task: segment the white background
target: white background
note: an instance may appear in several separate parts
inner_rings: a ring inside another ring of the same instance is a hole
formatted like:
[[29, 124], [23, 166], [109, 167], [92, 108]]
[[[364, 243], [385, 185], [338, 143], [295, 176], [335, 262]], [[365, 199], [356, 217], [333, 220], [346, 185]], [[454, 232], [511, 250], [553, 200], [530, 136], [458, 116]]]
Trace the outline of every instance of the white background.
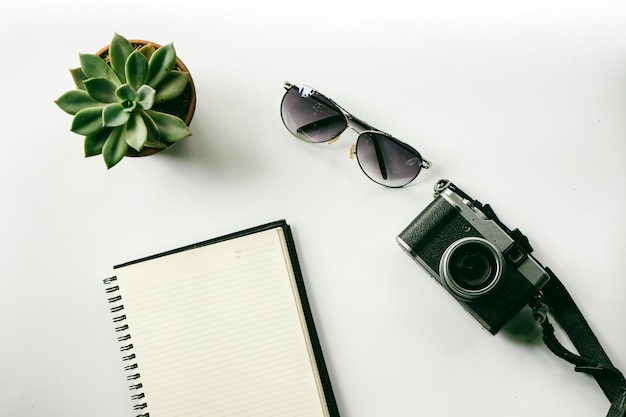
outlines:
[[[566, 284], [617, 366], [626, 370], [626, 274], [624, 270], [626, 181], [626, 8], [624, 1], [351, 1], [120, 1], [94, 2], [61, 0], [5, 2], [0, 6], [2, 145], [0, 152], [0, 329], [0, 416], [132, 416], [102, 282], [114, 264], [282, 218], [292, 224], [311, 303], [342, 415], [349, 417], [410, 416], [605, 416], [609, 405], [596, 383], [547, 351], [524, 313], [495, 338], [485, 331], [395, 244], [395, 236], [431, 201], [433, 183], [445, 176], [475, 198], [491, 204], [507, 226], [520, 228], [530, 239], [538, 259], [553, 269]], [[199, 99], [190, 138], [157, 156], [125, 160], [108, 172], [101, 157], [83, 159], [82, 138], [68, 131], [72, 119], [52, 102], [73, 86], [68, 69], [79, 65], [78, 52], [94, 52], [109, 42], [114, 32], [163, 44], [172, 42], [194, 78]], [[418, 148], [435, 165], [404, 189], [386, 189], [368, 180], [347, 153], [356, 136], [349, 131], [333, 146], [297, 142], [283, 127], [278, 111], [285, 80], [312, 85], [359, 117]]]

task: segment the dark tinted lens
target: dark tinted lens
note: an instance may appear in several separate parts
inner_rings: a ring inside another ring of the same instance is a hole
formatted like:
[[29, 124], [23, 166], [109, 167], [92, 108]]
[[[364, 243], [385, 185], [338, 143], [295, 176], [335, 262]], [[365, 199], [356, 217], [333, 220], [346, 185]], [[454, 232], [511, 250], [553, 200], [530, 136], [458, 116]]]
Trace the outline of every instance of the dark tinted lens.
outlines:
[[414, 149], [408, 145], [384, 134], [375, 132], [365, 132], [358, 137], [356, 147], [356, 155], [362, 170], [369, 178], [378, 183], [390, 187], [401, 187], [411, 182], [419, 173], [422, 167], [422, 159], [419, 153]]
[[329, 141], [335, 138], [346, 129], [347, 125], [346, 119], [342, 112], [332, 103], [325, 97], [309, 87], [298, 85], [293, 85], [287, 92], [283, 98], [281, 105], [281, 114], [283, 122], [286, 127], [293, 135], [302, 140], [316, 143]]

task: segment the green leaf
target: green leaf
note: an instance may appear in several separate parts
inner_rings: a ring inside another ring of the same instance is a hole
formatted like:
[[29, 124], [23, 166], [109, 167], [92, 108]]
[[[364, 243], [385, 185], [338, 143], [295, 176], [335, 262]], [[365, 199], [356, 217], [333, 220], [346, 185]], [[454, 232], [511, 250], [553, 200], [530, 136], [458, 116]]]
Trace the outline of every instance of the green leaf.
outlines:
[[166, 143], [160, 140], [160, 134], [157, 126], [153, 119], [143, 110], [139, 110], [139, 114], [141, 115], [144, 122], [146, 126], [148, 131], [148, 135], [147, 140], [144, 146], [152, 148], [162, 149], [167, 147]]
[[81, 70], [87, 78], [105, 78], [112, 82], [116, 87], [122, 84], [110, 66], [106, 64], [104, 60], [98, 56], [93, 54], [80, 54]]
[[146, 82], [150, 86], [155, 87], [162, 81], [163, 81], [176, 65], [176, 53], [173, 44], [170, 43], [156, 50], [149, 61], [148, 72]]
[[141, 115], [137, 112], [133, 113], [128, 121], [124, 127], [123, 135], [127, 144], [137, 151], [139, 151], [144, 147], [147, 140], [148, 134], [148, 130], [146, 125]]
[[112, 103], [106, 106], [105, 105], [102, 115], [104, 127], [114, 127], [121, 126], [128, 122], [131, 114], [130, 112], [126, 111], [126, 109], [122, 104], [118, 103]]
[[137, 89], [144, 84], [147, 75], [148, 69], [148, 60], [138, 51], [134, 51], [128, 58], [126, 62], [125, 70], [125, 74], [126, 78], [128, 84], [135, 89]]
[[138, 97], [138, 101], [137, 103], [142, 109], [147, 110], [151, 109], [154, 103], [155, 91], [153, 88], [147, 85], [142, 85], [137, 92]]
[[138, 97], [136, 91], [132, 87], [127, 84], [124, 84], [118, 88], [115, 93], [118, 98], [122, 101], [124, 102], [129, 101], [136, 101]]
[[161, 82], [155, 97], [155, 102], [160, 103], [179, 97], [183, 92], [189, 80], [189, 73], [174, 70]]
[[75, 69], [70, 69], [70, 72], [73, 80], [77, 88], [81, 90], [85, 90], [86, 89], [83, 82], [87, 79], [81, 68], [73, 68]]
[[99, 133], [104, 127], [102, 118], [103, 108], [90, 107], [92, 108], [87, 108], [80, 111], [75, 115], [72, 124], [71, 131], [81, 135], [88, 136]]
[[86, 91], [80, 90], [70, 90], [57, 99], [55, 102], [62, 110], [69, 114], [74, 115], [81, 110], [91, 107], [101, 107], [104, 105], [92, 98]]
[[153, 44], [149, 43], [147, 43], [139, 48], [138, 50], [145, 56], [148, 61], [151, 57], [155, 51], [156, 50]]
[[96, 78], [90, 78], [84, 81], [84, 84], [90, 96], [96, 100], [102, 103], [114, 103], [120, 101], [116, 95], [116, 91], [117, 87], [113, 83], [107, 79], [102, 77]]
[[126, 82], [125, 68], [127, 59], [133, 51], [133, 47], [127, 39], [116, 33], [115, 33], [110, 45], [109, 54], [111, 66], [119, 79], [122, 83]]
[[112, 128], [105, 128], [100, 132], [94, 135], [87, 136], [85, 137], [84, 146], [85, 157], [89, 157], [101, 154], [103, 146], [106, 140], [112, 132]]
[[128, 150], [128, 146], [123, 137], [123, 127], [118, 127], [113, 129], [111, 133], [105, 142], [102, 149], [102, 154], [108, 169], [110, 169], [122, 160]]
[[159, 130], [160, 136], [160, 140], [170, 142], [176, 142], [192, 134], [186, 124], [178, 117], [168, 114], [151, 110], [148, 110], [147, 113], [155, 122]]

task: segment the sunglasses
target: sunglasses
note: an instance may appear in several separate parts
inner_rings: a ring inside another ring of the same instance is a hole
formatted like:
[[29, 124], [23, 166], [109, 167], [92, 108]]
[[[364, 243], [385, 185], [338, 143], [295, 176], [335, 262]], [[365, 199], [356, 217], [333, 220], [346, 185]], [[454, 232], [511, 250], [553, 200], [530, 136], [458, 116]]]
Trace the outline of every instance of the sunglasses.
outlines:
[[422, 168], [427, 169], [431, 166], [430, 162], [422, 158], [417, 150], [386, 133], [381, 131], [358, 119], [342, 108], [332, 100], [308, 86], [299, 84], [295, 86], [287, 82], [283, 85], [286, 91], [281, 104], [281, 116], [286, 129], [298, 139], [311, 143], [334, 143], [348, 127], [358, 134], [357, 142], [351, 146], [350, 159], [356, 158], [364, 174], [378, 184], [389, 187], [401, 187], [407, 185], [416, 178]]

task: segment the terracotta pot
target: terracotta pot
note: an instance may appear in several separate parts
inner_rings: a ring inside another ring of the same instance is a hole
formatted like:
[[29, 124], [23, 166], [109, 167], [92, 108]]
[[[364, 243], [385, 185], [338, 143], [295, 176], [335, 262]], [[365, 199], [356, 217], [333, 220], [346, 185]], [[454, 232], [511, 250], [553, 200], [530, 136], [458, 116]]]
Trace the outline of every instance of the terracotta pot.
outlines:
[[[196, 104], [196, 93], [194, 83], [189, 70], [177, 55], [176, 62], [176, 69], [190, 74], [188, 83], [183, 92], [179, 97], [161, 104], [154, 105], [152, 109], [177, 116], [182, 119], [188, 127], [194, 115]], [[134, 157], [151, 155], [160, 152], [164, 148], [153, 148], [145, 147], [139, 152], [129, 147], [126, 156]], [[149, 41], [133, 39], [129, 41], [134, 48], [137, 49], [150, 44], [157, 50], [161, 45]], [[96, 54], [109, 63], [109, 44], [97, 52]]]

